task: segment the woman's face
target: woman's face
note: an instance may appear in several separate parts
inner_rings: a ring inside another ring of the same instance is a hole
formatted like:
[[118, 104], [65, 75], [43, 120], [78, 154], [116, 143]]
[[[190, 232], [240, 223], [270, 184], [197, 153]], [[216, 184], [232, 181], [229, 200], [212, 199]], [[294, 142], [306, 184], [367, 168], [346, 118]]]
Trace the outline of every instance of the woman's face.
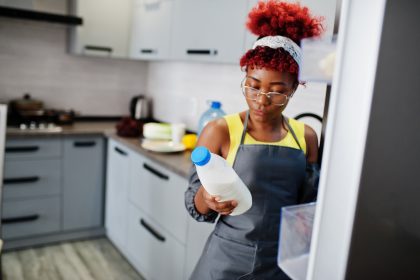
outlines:
[[[296, 89], [298, 84], [296, 80], [296, 76], [286, 72], [281, 72], [273, 70], [263, 69], [248, 69], [243, 85], [249, 87], [262, 91], [264, 93], [258, 95], [255, 100], [247, 99], [246, 100], [250, 110], [250, 113], [254, 120], [261, 121], [267, 121], [279, 118], [283, 111], [286, 107], [290, 98]], [[269, 98], [265, 93], [272, 92], [284, 94], [288, 97], [284, 102], [276, 102], [282, 97], [273, 95]]]

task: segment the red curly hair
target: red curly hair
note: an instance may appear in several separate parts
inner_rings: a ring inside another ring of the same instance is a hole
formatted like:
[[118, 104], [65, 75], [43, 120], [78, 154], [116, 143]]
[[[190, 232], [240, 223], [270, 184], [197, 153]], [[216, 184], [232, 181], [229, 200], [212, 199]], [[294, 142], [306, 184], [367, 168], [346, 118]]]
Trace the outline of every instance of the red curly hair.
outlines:
[[[250, 11], [248, 16], [247, 27], [250, 31], [261, 38], [267, 36], [272, 36], [281, 35], [289, 38], [299, 45], [301, 40], [304, 38], [319, 36], [323, 31], [322, 23], [324, 17], [315, 17], [311, 15], [307, 7], [303, 7], [298, 3], [288, 3], [275, 0], [269, 0], [265, 2], [261, 1]], [[298, 65], [291, 55], [282, 48], [274, 49], [264, 46], [259, 46], [254, 49], [248, 50], [240, 60], [240, 66], [245, 69], [262, 68], [284, 72], [288, 72], [297, 75], [299, 70]]]

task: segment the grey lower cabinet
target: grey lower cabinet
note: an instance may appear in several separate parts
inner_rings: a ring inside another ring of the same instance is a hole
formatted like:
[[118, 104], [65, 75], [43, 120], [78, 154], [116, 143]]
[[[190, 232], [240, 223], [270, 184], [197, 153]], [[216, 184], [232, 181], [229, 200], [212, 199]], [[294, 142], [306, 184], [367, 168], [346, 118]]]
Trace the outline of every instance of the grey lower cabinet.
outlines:
[[103, 227], [104, 161], [104, 138], [98, 135], [87, 137], [68, 137], [64, 136], [46, 137], [11, 138], [6, 140], [5, 155], [2, 222], [2, 236], [5, 241], [5, 249], [17, 248], [21, 247], [103, 234]]
[[62, 207], [63, 211], [63, 230], [74, 230], [101, 226], [103, 219], [104, 171], [104, 139], [101, 137], [72, 137], [63, 139], [63, 203]]
[[211, 224], [199, 223], [189, 217], [184, 205], [184, 193], [187, 187], [187, 180], [148, 158], [111, 139], [108, 143], [108, 157], [106, 199], [106, 228], [108, 237], [146, 279], [160, 280], [173, 279], [188, 279], [203, 249], [208, 236], [215, 226]]

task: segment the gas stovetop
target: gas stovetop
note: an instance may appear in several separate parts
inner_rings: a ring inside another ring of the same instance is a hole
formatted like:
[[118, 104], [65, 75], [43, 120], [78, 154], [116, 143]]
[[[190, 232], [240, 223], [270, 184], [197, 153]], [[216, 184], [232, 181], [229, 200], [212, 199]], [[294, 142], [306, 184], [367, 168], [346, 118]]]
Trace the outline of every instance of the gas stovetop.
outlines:
[[62, 131], [62, 127], [55, 125], [57, 124], [51, 123], [37, 122], [31, 121], [33, 122], [25, 123], [20, 123], [19, 125], [9, 126], [8, 128], [9, 132], [11, 130], [16, 131], [20, 131], [25, 132], [23, 131], [32, 132], [60, 132]]

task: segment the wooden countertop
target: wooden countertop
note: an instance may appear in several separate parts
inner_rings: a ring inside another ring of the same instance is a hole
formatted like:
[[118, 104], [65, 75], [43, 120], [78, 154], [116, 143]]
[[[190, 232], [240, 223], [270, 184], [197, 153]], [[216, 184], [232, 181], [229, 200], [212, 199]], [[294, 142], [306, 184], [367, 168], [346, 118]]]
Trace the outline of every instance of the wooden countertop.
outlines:
[[187, 151], [175, 153], [161, 153], [149, 151], [141, 147], [141, 140], [137, 138], [129, 138], [121, 137], [114, 133], [107, 132], [106, 136], [118, 142], [136, 152], [140, 154], [145, 156], [150, 159], [184, 178], [188, 178], [188, 174], [192, 163], [190, 159], [191, 151]]
[[189, 170], [192, 164], [190, 158], [191, 151], [175, 153], [160, 153], [148, 151], [141, 147], [141, 140], [138, 138], [131, 138], [121, 137], [116, 134], [115, 127], [116, 122], [77, 122], [72, 125], [65, 126], [61, 126], [61, 130], [20, 130], [16, 128], [7, 128], [6, 135], [7, 139], [17, 139], [37, 137], [45, 137], [78, 136], [103, 135], [116, 141], [136, 152], [150, 159], [182, 177], [187, 178]]

